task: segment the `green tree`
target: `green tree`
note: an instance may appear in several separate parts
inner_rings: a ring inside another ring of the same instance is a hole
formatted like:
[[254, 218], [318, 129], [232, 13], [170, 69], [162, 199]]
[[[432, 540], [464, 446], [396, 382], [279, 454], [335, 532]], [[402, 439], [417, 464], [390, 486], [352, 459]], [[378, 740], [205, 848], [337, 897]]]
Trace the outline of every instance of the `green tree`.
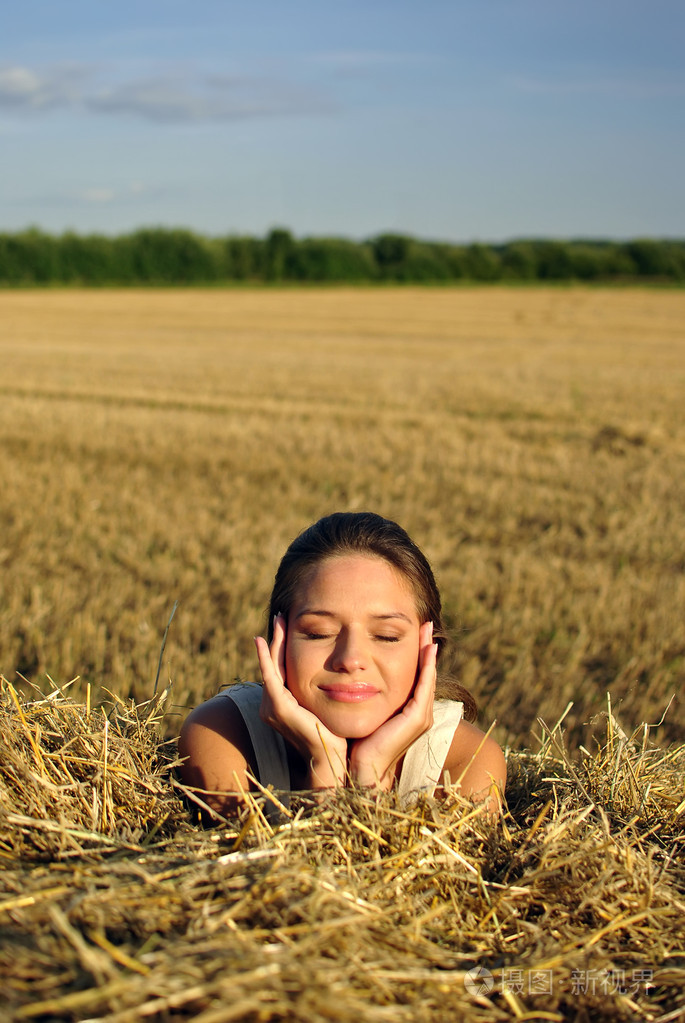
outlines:
[[370, 244], [377, 267], [378, 276], [384, 280], [404, 280], [405, 267], [411, 244], [411, 239], [403, 235], [390, 233], [386, 233], [371, 240]]
[[538, 263], [538, 277], [542, 280], [564, 280], [573, 278], [573, 264], [568, 244], [555, 240], [541, 241], [536, 243], [536, 251]]
[[291, 256], [291, 265], [293, 274], [296, 279], [304, 281], [360, 281], [372, 279], [376, 269], [372, 251], [370, 246], [338, 238], [307, 238], [296, 243]]
[[0, 280], [13, 285], [47, 284], [55, 281], [57, 274], [58, 258], [56, 241], [53, 237], [44, 233], [37, 228], [33, 227], [19, 233], [3, 235], [0, 247]]
[[232, 280], [243, 281], [264, 279], [265, 274], [264, 265], [264, 244], [261, 240], [247, 236], [233, 236], [220, 240], [224, 253], [223, 265], [226, 279]]
[[119, 283], [114, 257], [115, 247], [112, 240], [100, 235], [80, 236], [72, 232], [66, 232], [57, 241], [57, 277], [61, 282], [88, 284]]
[[645, 238], [631, 241], [626, 245], [626, 249], [635, 266], [638, 275], [643, 277], [662, 278], [677, 280], [683, 280], [685, 275], [685, 253], [682, 244], [660, 241]]
[[170, 284], [207, 283], [217, 279], [217, 266], [212, 247], [207, 241], [184, 229], [172, 229], [152, 228], [138, 230], [129, 236], [125, 252], [134, 279], [141, 282]]
[[434, 247], [438, 252], [441, 263], [446, 269], [447, 278], [453, 280], [467, 277], [467, 270], [468, 260], [465, 247], [444, 243], [436, 243]]
[[273, 228], [267, 236], [265, 244], [265, 276], [268, 281], [279, 281], [292, 277], [292, 262], [295, 245], [291, 233], [283, 228]]
[[500, 258], [503, 278], [517, 280], [535, 280], [538, 275], [538, 261], [534, 243], [522, 240], [509, 243], [502, 248]]
[[500, 278], [502, 270], [501, 263], [498, 255], [492, 247], [479, 243], [475, 243], [468, 246], [465, 251], [465, 276], [471, 280], [484, 281], [493, 281]]

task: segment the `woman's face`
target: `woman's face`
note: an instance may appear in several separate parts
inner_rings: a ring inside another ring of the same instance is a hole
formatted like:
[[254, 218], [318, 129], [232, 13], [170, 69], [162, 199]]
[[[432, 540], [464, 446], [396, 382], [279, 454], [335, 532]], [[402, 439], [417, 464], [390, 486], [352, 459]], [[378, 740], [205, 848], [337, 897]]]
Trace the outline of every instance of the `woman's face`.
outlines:
[[329, 558], [312, 567], [297, 590], [288, 618], [285, 661], [287, 686], [301, 705], [315, 714], [330, 731], [344, 738], [361, 738], [369, 735], [403, 706], [411, 694], [417, 675], [420, 624], [413, 594], [407, 582], [388, 562], [378, 556], [356, 554]]

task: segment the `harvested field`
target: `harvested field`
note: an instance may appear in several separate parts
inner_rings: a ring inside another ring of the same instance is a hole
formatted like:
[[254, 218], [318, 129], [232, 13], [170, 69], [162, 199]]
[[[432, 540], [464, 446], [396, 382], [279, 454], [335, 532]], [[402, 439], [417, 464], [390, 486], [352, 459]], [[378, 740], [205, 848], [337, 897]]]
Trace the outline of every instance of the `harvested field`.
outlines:
[[348, 789], [318, 806], [302, 797], [270, 823], [265, 814], [268, 796], [252, 799], [240, 818], [206, 832], [192, 825], [171, 770], [174, 750], [155, 736], [165, 699], [136, 708], [118, 700], [94, 709], [55, 691], [22, 704], [14, 688], [3, 682], [0, 700], [0, 857], [0, 974], [5, 1020], [135, 1022], [139, 1020], [260, 1021], [360, 1021], [545, 1020], [674, 1021], [682, 1019], [685, 996], [683, 831], [685, 746], [666, 752], [653, 747], [646, 731], [628, 737], [609, 712], [602, 747], [570, 763], [559, 728], [546, 731], [537, 752], [509, 753], [508, 811], [502, 821], [491, 823], [454, 793], [407, 808], [388, 795], [377, 798]]
[[[627, 729], [658, 720], [685, 680], [685, 419], [685, 292], [635, 289], [302, 289], [1, 292], [0, 533], [0, 671], [13, 682], [81, 679], [73, 693], [84, 700], [86, 682], [139, 701], [150, 697], [163, 633], [175, 601], [179, 602], [165, 651], [161, 682], [172, 679], [176, 718], [170, 712], [166, 727], [175, 735], [185, 710], [236, 677], [254, 677], [256, 664], [251, 636], [260, 631], [275, 566], [289, 540], [308, 523], [332, 510], [369, 508], [396, 519], [421, 543], [434, 564], [454, 638], [446, 665], [472, 689], [501, 743], [529, 747], [537, 716], [554, 722], [573, 701], [566, 723], [569, 745], [589, 744], [593, 717], [603, 709], [607, 687]], [[683, 738], [683, 707], [676, 700], [655, 736], [661, 743]]]
[[[0, 673], [0, 880], [0, 1017], [9, 1021], [320, 1021], [681, 1020], [685, 1009], [685, 935], [683, 683], [685, 679], [685, 424], [684, 293], [667, 290], [368, 289], [317, 290], [30, 292], [0, 293], [0, 479]], [[252, 635], [260, 629], [276, 563], [289, 540], [313, 519], [333, 510], [365, 508], [396, 518], [415, 536], [434, 564], [454, 637], [446, 665], [472, 689], [508, 756], [506, 816], [493, 824], [452, 793], [407, 809], [392, 797], [347, 790], [318, 806], [301, 797], [273, 818], [269, 794], [251, 800], [240, 817], [206, 832], [196, 825], [173, 772], [176, 736], [185, 710], [235, 677], [255, 677]], [[161, 662], [160, 696], [153, 695], [161, 640], [177, 600]]]

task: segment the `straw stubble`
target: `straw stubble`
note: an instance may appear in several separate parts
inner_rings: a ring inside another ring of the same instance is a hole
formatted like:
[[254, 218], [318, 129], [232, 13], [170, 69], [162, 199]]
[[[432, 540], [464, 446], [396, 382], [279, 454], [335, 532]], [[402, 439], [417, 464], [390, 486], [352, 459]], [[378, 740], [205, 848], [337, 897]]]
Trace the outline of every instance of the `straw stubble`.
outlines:
[[[142, 1019], [353, 1021], [540, 1018], [560, 1021], [599, 1014], [606, 1020], [669, 1019], [685, 996], [683, 832], [683, 747], [658, 750], [643, 732], [616, 742], [619, 723], [609, 715], [603, 746], [571, 763], [560, 728], [546, 730], [537, 753], [509, 753], [508, 810], [502, 821], [492, 822], [453, 791], [403, 807], [394, 796], [343, 789], [322, 803], [295, 796], [275, 821], [266, 811], [271, 795], [249, 795], [240, 817], [208, 831], [194, 825], [174, 777], [173, 748], [159, 736], [164, 699], [137, 708], [117, 701], [90, 711], [56, 690], [19, 707], [10, 685], [4, 682], [0, 714], [0, 850], [2, 869], [0, 969], [8, 1019], [131, 1022]], [[100, 812], [104, 772], [103, 720], [108, 720], [108, 814]], [[488, 969], [492, 989], [474, 994], [470, 970]]]

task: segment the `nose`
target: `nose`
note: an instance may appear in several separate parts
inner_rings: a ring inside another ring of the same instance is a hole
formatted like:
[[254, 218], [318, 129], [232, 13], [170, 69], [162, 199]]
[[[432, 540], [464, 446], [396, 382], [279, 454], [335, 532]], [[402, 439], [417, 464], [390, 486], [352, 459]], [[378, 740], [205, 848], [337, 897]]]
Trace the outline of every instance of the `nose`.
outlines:
[[343, 629], [339, 634], [333, 651], [331, 655], [329, 666], [330, 670], [340, 672], [352, 672], [362, 670], [366, 667], [367, 658], [362, 637], [353, 629]]

